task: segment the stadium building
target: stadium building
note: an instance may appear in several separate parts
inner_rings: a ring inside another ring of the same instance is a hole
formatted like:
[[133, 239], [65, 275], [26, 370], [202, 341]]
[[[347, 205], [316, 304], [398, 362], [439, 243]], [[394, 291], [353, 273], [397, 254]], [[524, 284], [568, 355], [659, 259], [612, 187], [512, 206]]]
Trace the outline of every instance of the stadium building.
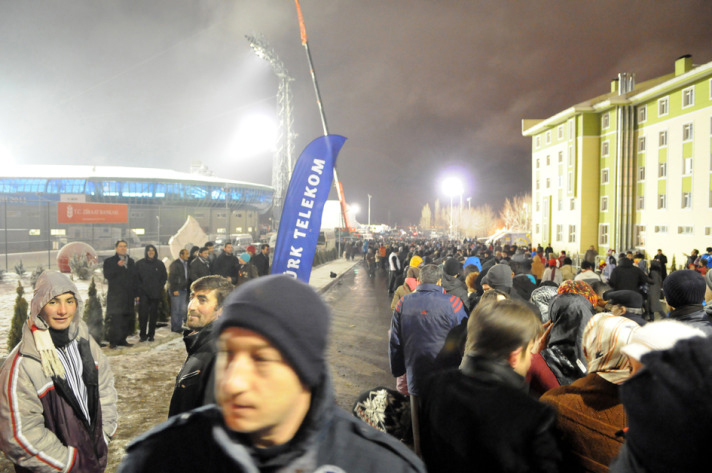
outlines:
[[0, 250], [7, 254], [58, 249], [68, 242], [81, 241], [88, 243], [98, 250], [111, 249], [118, 238], [126, 239], [133, 248], [147, 243], [164, 244], [184, 224], [188, 216], [194, 217], [209, 236], [250, 233], [257, 240], [260, 224], [269, 224], [267, 213], [272, 206], [274, 189], [269, 186], [225, 179], [194, 173], [184, 173], [164, 169], [99, 166], [47, 165], [19, 165], [0, 168]]

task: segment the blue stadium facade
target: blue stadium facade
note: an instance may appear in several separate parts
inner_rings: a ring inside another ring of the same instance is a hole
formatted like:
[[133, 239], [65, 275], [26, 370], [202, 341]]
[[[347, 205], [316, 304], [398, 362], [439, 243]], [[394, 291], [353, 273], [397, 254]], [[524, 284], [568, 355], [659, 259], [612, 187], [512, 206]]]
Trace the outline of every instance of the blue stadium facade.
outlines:
[[[270, 186], [223, 179], [217, 177], [162, 169], [107, 166], [38, 165], [34, 166], [13, 166], [0, 169], [0, 251], [10, 253], [56, 249], [70, 241], [86, 241], [98, 250], [111, 248], [116, 239], [125, 238], [134, 246], [149, 242], [165, 244], [170, 236], [182, 226], [188, 215], [192, 215], [209, 235], [251, 233], [257, 238], [259, 230], [261, 215], [265, 215], [272, 206], [274, 189]], [[128, 223], [114, 224], [58, 224], [57, 202], [77, 202], [115, 204], [126, 204], [128, 208]]]

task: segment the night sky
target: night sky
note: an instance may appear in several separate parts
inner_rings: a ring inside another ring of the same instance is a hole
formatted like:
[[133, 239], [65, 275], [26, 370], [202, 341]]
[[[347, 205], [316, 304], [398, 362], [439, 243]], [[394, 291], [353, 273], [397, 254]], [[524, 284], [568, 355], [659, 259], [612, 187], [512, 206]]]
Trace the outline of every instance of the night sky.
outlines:
[[[589, 1], [301, 0], [301, 4], [330, 132], [349, 137], [336, 164], [349, 202], [361, 205], [360, 222], [366, 222], [367, 193], [373, 194], [371, 222], [395, 224], [417, 223], [424, 203], [447, 199], [438, 183], [453, 172], [463, 178], [473, 206], [487, 203], [498, 210], [506, 197], [531, 191], [530, 139], [521, 136], [521, 118], [545, 118], [586, 99], [609, 92], [610, 80], [620, 72], [635, 72], [638, 83], [673, 71], [675, 58], [690, 53], [696, 65], [712, 61], [712, 1]], [[272, 45], [293, 77], [296, 155], [322, 130], [293, 0], [74, 0], [70, 1], [0, 0], [0, 160], [22, 164], [85, 164], [154, 167], [188, 171], [191, 161], [199, 159], [220, 177], [270, 184], [272, 153], [268, 150], [248, 153], [240, 123], [258, 123], [262, 116], [276, 120], [277, 81], [268, 63], [254, 55], [244, 35], [260, 35]]]

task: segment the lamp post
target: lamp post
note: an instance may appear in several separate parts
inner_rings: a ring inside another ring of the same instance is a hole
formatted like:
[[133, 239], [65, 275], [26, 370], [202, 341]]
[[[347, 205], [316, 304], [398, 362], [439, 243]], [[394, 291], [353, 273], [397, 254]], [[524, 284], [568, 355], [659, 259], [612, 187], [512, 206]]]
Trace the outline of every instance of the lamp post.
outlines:
[[369, 230], [370, 232], [371, 218], [371, 201], [372, 195], [368, 194], [368, 224]]
[[469, 197], [466, 199], [468, 203], [468, 211], [471, 210], [471, 201], [472, 197]]
[[460, 211], [462, 207], [463, 184], [461, 180], [457, 177], [454, 176], [446, 178], [442, 181], [441, 187], [444, 193], [450, 197], [450, 236], [452, 239], [453, 231], [453, 197], [459, 195], [460, 199]]

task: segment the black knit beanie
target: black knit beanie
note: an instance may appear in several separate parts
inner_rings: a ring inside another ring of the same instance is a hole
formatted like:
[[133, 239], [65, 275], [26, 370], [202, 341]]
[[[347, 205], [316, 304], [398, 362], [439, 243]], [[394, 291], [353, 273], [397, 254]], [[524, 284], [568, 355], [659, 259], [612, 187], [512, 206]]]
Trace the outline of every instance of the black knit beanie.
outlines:
[[215, 334], [217, 338], [227, 327], [239, 327], [251, 330], [265, 337], [277, 348], [305, 385], [312, 387], [317, 386], [325, 369], [325, 355], [330, 319], [330, 311], [320, 297], [309, 285], [285, 275], [271, 275], [252, 280], [239, 287], [224, 300], [222, 314], [218, 320]]
[[679, 270], [673, 272], [667, 276], [663, 283], [663, 290], [665, 298], [669, 306], [677, 309], [686, 305], [699, 304], [703, 303], [706, 288], [706, 284], [703, 276], [696, 271], [690, 270]]
[[444, 262], [443, 269], [444, 273], [451, 276], [455, 276], [459, 274], [461, 267], [461, 265], [457, 259], [453, 258], [449, 258]]

